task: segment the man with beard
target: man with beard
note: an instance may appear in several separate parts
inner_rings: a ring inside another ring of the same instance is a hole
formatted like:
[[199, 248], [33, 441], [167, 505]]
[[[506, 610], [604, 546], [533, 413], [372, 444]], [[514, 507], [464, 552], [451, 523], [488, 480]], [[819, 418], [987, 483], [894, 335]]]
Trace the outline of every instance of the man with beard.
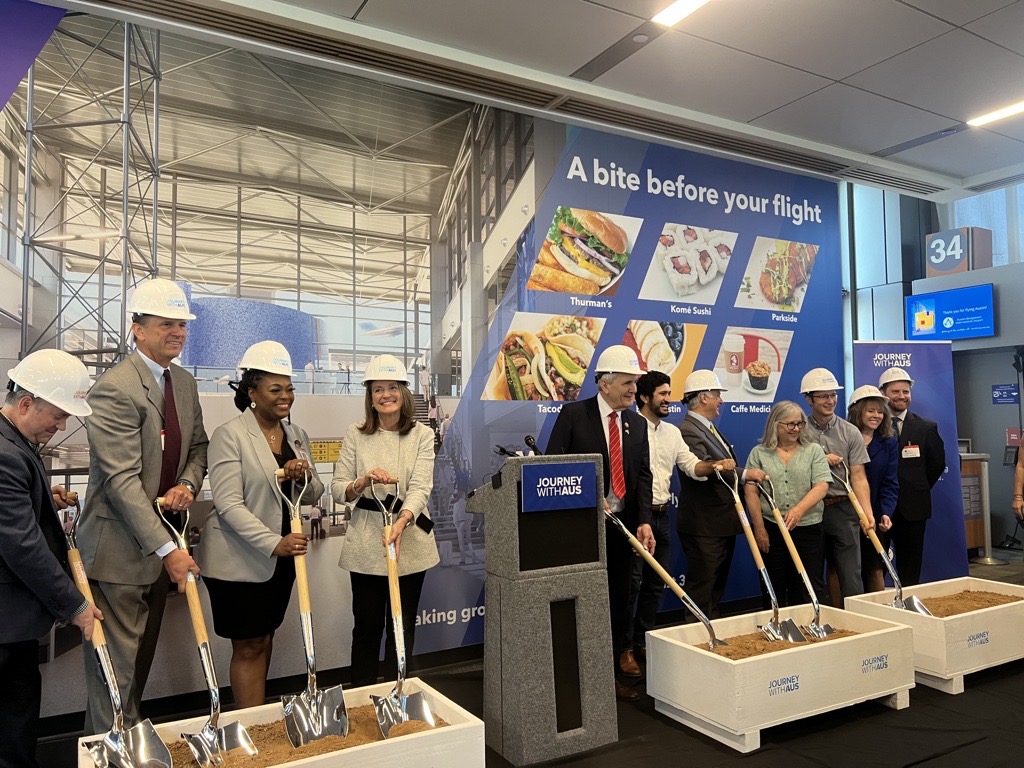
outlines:
[[[638, 379], [636, 397], [640, 414], [646, 420], [653, 483], [651, 513], [651, 525], [655, 541], [655, 559], [666, 571], [670, 569], [671, 529], [669, 518], [670, 488], [672, 477], [677, 467], [691, 479], [702, 482], [715, 471], [716, 461], [701, 461], [688, 447], [676, 426], [662, 422], [668, 416], [671, 397], [671, 379], [662, 371], [649, 371]], [[622, 651], [619, 662], [622, 673], [630, 677], [638, 677], [642, 674], [636, 659], [646, 660], [645, 637], [647, 631], [653, 629], [664, 585], [659, 575], [639, 557], [633, 559], [629, 606], [636, 604], [636, 612], [632, 619], [632, 650]], [[734, 462], [727, 460], [718, 465], [723, 469], [733, 468]]]

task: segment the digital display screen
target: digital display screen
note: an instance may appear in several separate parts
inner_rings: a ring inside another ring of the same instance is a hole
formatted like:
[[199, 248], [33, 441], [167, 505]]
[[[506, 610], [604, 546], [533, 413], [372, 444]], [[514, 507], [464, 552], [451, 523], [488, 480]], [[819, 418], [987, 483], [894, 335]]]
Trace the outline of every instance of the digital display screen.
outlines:
[[911, 340], [949, 340], [996, 336], [992, 283], [905, 297], [906, 339]]

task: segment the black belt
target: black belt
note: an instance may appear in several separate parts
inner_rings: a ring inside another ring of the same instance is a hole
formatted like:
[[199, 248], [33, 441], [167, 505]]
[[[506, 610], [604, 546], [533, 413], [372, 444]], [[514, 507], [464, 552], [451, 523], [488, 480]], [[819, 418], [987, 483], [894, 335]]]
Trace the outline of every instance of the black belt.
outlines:
[[654, 512], [659, 513], [667, 512], [669, 508], [669, 504], [663, 504], [659, 505], [651, 505], [650, 509]]
[[838, 496], [826, 497], [824, 500], [824, 504], [826, 507], [832, 505], [846, 501], [848, 501], [849, 497], [848, 495], [842, 495]]
[[[360, 496], [355, 505], [358, 508], [374, 512], [380, 513], [380, 508], [378, 504], [375, 500]], [[383, 501], [385, 509], [393, 509], [397, 512], [402, 510], [404, 502], [401, 498], [391, 507], [395, 499], [394, 494], [389, 494]]]

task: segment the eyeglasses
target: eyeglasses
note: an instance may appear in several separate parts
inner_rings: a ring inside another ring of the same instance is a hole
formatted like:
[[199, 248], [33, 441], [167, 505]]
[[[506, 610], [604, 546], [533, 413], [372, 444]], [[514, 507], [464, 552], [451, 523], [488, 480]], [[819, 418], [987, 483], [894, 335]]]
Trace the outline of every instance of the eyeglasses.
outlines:
[[788, 429], [795, 430], [801, 429], [805, 426], [806, 422], [802, 421], [794, 421], [792, 422], [779, 422], [779, 425]]
[[824, 401], [837, 400], [838, 395], [834, 392], [832, 393], [816, 393], [811, 396], [815, 400]]

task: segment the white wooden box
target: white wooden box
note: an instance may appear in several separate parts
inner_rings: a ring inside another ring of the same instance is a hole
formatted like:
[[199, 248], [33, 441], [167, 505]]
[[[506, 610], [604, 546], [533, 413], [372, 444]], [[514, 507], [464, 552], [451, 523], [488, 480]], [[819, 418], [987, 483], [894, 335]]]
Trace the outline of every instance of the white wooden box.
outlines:
[[[1024, 657], [1024, 602], [1018, 602], [943, 618], [925, 616], [919, 613], [891, 607], [896, 590], [890, 590], [846, 598], [846, 610], [908, 625], [912, 628], [917, 682], [951, 694], [963, 693], [964, 675]], [[904, 597], [912, 593], [926, 603], [929, 597], [948, 596], [965, 590], [994, 592], [1024, 598], [1024, 586], [966, 577], [918, 585], [904, 591]]]
[[[451, 725], [445, 727], [354, 747], [327, 754], [286, 762], [285, 766], [384, 768], [393, 768], [397, 765], [414, 765], [418, 768], [482, 768], [485, 764], [484, 722], [416, 678], [406, 680], [404, 692], [422, 691], [431, 710]], [[283, 716], [281, 703], [221, 713], [221, 724], [237, 720], [246, 726], [281, 720]], [[204, 716], [157, 725], [156, 730], [166, 743], [178, 741], [182, 732], [198, 732], [208, 719]], [[392, 691], [393, 682], [344, 691], [348, 708], [369, 704], [369, 695], [385, 696]], [[85, 740], [93, 741], [97, 736], [90, 736], [79, 740], [78, 757], [79, 768], [94, 768], [94, 764], [83, 744]]]
[[[797, 647], [736, 661], [711, 653], [707, 648], [708, 635], [702, 623], [688, 624], [647, 633], [647, 689], [660, 712], [743, 753], [760, 747], [760, 729], [876, 698], [895, 710], [909, 706], [909, 689], [914, 686], [912, 635], [907, 626], [822, 606], [820, 623], [859, 633], [852, 636]], [[751, 633], [771, 618], [770, 610], [716, 620], [712, 623], [719, 639]], [[781, 619], [793, 618], [798, 625], [809, 622], [813, 615], [809, 605], [780, 609]]]

